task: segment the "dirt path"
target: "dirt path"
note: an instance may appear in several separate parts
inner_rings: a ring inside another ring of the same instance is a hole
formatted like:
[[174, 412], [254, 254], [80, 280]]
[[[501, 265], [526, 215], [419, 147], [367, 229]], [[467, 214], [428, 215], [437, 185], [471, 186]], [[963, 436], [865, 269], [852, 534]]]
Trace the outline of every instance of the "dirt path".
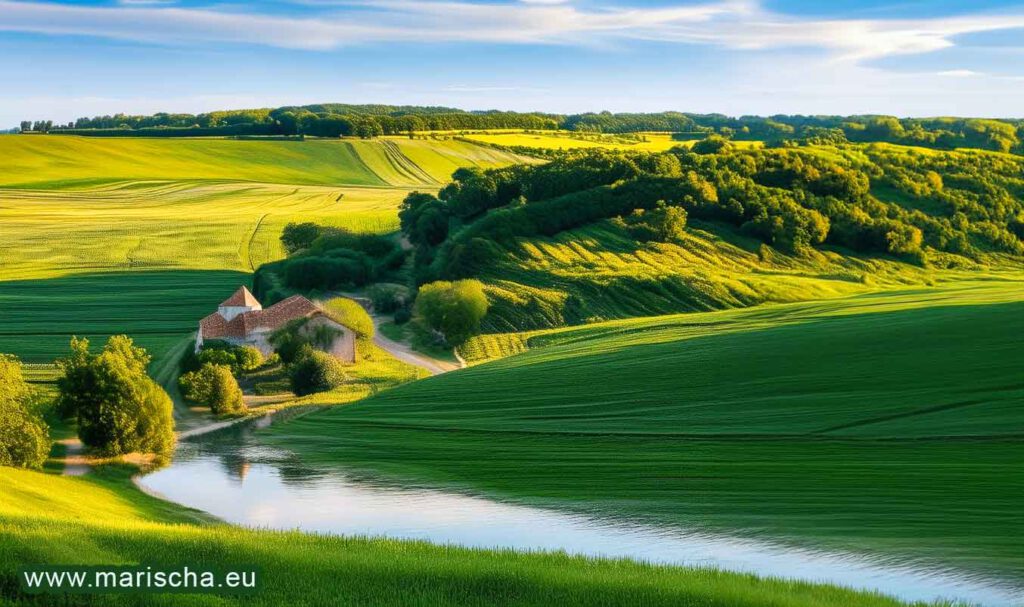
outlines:
[[372, 304], [369, 299], [348, 293], [338, 293], [337, 295], [351, 299], [363, 306], [371, 317], [374, 325], [374, 343], [397, 358], [403, 361], [426, 370], [433, 375], [438, 375], [465, 367], [465, 362], [453, 362], [435, 358], [421, 352], [416, 351], [409, 345], [388, 338], [381, 333], [380, 328], [381, 324], [388, 322], [389, 318], [374, 313]]
[[78, 438], [68, 438], [57, 442], [65, 446], [64, 467], [62, 474], [68, 476], [81, 476], [86, 474], [91, 470], [91, 466], [84, 455], [84, 446]]

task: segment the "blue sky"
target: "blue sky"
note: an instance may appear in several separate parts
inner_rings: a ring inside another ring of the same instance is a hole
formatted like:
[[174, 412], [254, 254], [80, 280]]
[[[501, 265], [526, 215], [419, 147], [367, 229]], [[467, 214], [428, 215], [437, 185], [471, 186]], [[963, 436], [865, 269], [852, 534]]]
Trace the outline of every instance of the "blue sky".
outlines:
[[556, 112], [673, 110], [738, 114], [790, 113], [1024, 116], [1024, 3], [1001, 0], [859, 0], [477, 0], [135, 0], [0, 1], [0, 127], [14, 126], [22, 119], [72, 120], [78, 116], [113, 113], [187, 112], [325, 102], [451, 105], [468, 109], [540, 110]]

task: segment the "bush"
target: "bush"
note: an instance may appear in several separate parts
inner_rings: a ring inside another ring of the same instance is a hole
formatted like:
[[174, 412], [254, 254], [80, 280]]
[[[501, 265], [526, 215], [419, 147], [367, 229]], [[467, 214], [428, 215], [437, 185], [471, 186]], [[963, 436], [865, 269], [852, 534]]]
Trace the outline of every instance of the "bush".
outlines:
[[228, 366], [206, 363], [199, 370], [182, 375], [179, 379], [179, 386], [183, 395], [187, 400], [210, 407], [212, 412], [216, 414], [232, 413], [240, 411], [244, 408], [242, 392], [236, 379]]
[[300, 350], [305, 346], [309, 346], [309, 341], [301, 333], [302, 329], [308, 321], [307, 319], [297, 319], [287, 323], [286, 325], [271, 334], [269, 341], [275, 349], [275, 353], [282, 362], [286, 364], [290, 364], [298, 359]]
[[51, 444], [46, 424], [29, 410], [31, 391], [23, 376], [20, 360], [12, 356], [0, 355], [0, 466], [8, 466], [30, 468], [40, 468], [48, 456]]
[[239, 370], [245, 372], [252, 371], [257, 369], [264, 364], [264, 357], [262, 353], [258, 348], [248, 345], [237, 347], [234, 353]]
[[317, 238], [321, 235], [322, 231], [321, 227], [314, 223], [310, 222], [302, 223], [288, 223], [285, 227], [281, 235], [280, 239], [288, 254], [293, 254], [301, 250], [309, 248]]
[[460, 280], [455, 282], [439, 281], [422, 286], [417, 297], [415, 307], [416, 313], [428, 327], [442, 334], [449, 345], [460, 345], [479, 330], [480, 322], [486, 314], [489, 305], [481, 283], [475, 280]]
[[411, 311], [407, 308], [401, 308], [396, 310], [394, 314], [394, 322], [398, 325], [402, 325], [410, 321], [412, 316]]
[[289, 367], [289, 378], [292, 391], [299, 396], [328, 391], [340, 386], [345, 380], [344, 368], [341, 362], [327, 353], [310, 349], [302, 351], [302, 356]]
[[367, 295], [370, 299], [376, 312], [383, 313], [390, 313], [394, 312], [400, 308], [405, 307], [408, 301], [409, 295], [408, 289], [400, 285], [390, 284], [378, 284], [370, 287], [367, 291]]
[[212, 348], [205, 348], [200, 351], [197, 358], [200, 366], [209, 365], [222, 365], [234, 368], [238, 363], [237, 358], [232, 348], [221, 349], [216, 347]]
[[360, 338], [369, 339], [374, 336], [374, 325], [371, 317], [359, 303], [349, 298], [340, 297], [328, 301], [324, 306], [324, 313], [333, 320], [349, 328], [357, 334]]
[[724, 153], [731, 150], [732, 146], [727, 139], [719, 135], [712, 134], [694, 144], [691, 149], [694, 153], [703, 155], [710, 154]]
[[79, 436], [84, 444], [109, 455], [117, 455], [135, 452], [148, 452], [169, 456], [174, 444], [174, 424], [171, 398], [145, 373], [150, 358], [144, 349], [135, 346], [129, 337], [121, 335], [111, 337], [99, 355], [89, 353], [89, 340], [72, 338], [70, 355], [57, 361], [62, 373], [57, 382], [60, 395], [61, 410], [77, 419]]

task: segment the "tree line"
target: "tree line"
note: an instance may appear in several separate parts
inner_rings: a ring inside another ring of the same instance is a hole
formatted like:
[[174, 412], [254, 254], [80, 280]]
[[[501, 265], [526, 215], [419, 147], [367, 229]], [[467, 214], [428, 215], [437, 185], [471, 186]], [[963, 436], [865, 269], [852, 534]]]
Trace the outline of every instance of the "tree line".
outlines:
[[715, 134], [731, 139], [764, 141], [781, 147], [790, 142], [832, 143], [855, 142], [886, 142], [943, 149], [966, 147], [1024, 154], [1024, 120], [940, 117], [936, 118], [901, 118], [879, 115], [834, 116], [830, 115], [785, 115], [732, 117], [721, 114], [702, 114], [678, 112], [642, 113], [616, 113], [606, 112], [565, 115], [535, 112], [469, 111], [443, 107], [331, 104], [316, 105], [221, 111], [198, 114], [109, 115], [78, 119], [72, 123], [55, 124], [51, 121], [22, 121], [21, 131], [96, 135], [104, 133], [123, 135], [144, 133], [148, 136], [273, 135], [331, 137], [347, 136], [370, 137], [431, 131], [497, 129], [555, 129], [599, 133], [673, 132], [679, 139], [693, 139]]

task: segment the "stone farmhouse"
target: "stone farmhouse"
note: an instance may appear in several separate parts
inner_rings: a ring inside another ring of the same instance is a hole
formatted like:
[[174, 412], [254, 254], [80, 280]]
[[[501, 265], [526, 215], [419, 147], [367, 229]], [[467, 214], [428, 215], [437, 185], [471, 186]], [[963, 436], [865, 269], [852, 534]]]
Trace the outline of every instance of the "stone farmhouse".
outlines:
[[356, 362], [356, 336], [352, 330], [328, 317], [316, 304], [299, 294], [283, 300], [265, 309], [246, 287], [242, 286], [229, 298], [220, 304], [217, 311], [202, 319], [199, 325], [196, 341], [197, 353], [206, 340], [219, 340], [235, 345], [252, 345], [268, 356], [273, 350], [269, 342], [270, 335], [291, 321], [304, 318], [309, 319], [302, 330], [310, 333], [321, 326], [327, 326], [339, 333], [328, 351], [346, 363]]

